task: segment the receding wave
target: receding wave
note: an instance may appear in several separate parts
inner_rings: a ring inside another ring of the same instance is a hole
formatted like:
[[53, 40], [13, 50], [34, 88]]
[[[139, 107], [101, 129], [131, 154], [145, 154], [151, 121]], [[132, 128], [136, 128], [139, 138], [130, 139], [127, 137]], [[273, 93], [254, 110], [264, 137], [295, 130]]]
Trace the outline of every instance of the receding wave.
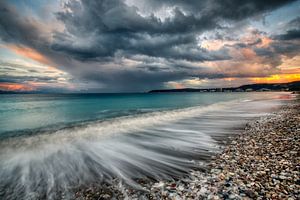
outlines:
[[271, 109], [279, 104], [269, 102], [265, 103], [247, 100], [246, 105], [257, 109], [249, 109], [244, 106], [245, 102], [232, 101], [234, 102], [214, 104], [204, 107], [196, 107], [174, 110], [139, 114], [128, 117], [121, 117], [99, 122], [88, 123], [77, 127], [67, 128], [42, 134], [25, 137], [17, 137], [4, 140], [0, 142], [0, 197], [8, 199], [56, 199], [62, 194], [71, 198], [73, 188], [93, 182], [110, 182], [113, 178], [117, 178], [121, 181], [134, 187], [138, 187], [134, 180], [140, 178], [163, 179], [176, 177], [187, 171], [197, 163], [205, 162], [213, 153], [219, 151], [219, 141], [225, 134], [232, 134], [233, 130], [228, 128], [243, 124], [247, 119], [263, 114], [262, 107]]

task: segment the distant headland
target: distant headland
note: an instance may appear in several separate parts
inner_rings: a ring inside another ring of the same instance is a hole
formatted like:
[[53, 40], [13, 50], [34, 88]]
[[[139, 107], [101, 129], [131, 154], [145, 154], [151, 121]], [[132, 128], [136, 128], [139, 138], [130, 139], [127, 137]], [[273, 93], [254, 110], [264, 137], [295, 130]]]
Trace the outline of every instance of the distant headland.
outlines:
[[278, 83], [270, 84], [266, 83], [262, 84], [252, 84], [244, 85], [237, 87], [217, 88], [212, 88], [202, 89], [192, 88], [172, 89], [168, 89], [152, 90], [148, 92], [151, 93], [159, 93], [180, 92], [250, 92], [277, 91], [300, 91], [300, 81], [294, 81], [296, 82], [282, 83]]
[[[267, 83], [259, 84], [252, 84], [244, 85], [237, 87], [215, 88], [205, 88], [207, 89], [199, 88], [192, 88], [170, 89], [164, 89], [152, 90], [145, 93], [162, 93], [183, 92], [254, 92], [275, 91], [299, 91], [300, 93], [300, 81], [293, 81], [295, 82], [283, 83], [275, 83], [271, 84]], [[99, 93], [72, 93], [71, 91], [67, 92], [63, 92], [43, 91], [10, 91], [0, 90], [0, 94], [101, 94]]]

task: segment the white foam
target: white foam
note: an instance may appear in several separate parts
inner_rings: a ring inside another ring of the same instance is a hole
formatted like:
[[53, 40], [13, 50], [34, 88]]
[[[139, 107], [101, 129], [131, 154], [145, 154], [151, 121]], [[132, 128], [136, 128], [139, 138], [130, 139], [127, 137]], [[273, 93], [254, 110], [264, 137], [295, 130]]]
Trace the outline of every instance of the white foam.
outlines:
[[71, 195], [70, 188], [93, 181], [108, 180], [113, 177], [117, 177], [128, 184], [134, 184], [134, 178], [150, 176], [159, 180], [177, 174], [190, 168], [193, 164], [193, 159], [204, 160], [213, 152], [218, 150], [217, 144], [210, 133], [220, 131], [220, 134], [224, 134], [223, 128], [240, 122], [243, 118], [242, 106], [233, 107], [244, 103], [236, 101], [231, 102], [174, 110], [155, 112], [127, 117], [122, 117], [61, 130], [51, 133], [32, 136], [24, 138], [15, 138], [1, 142], [0, 147], [0, 199], [3, 193], [5, 197], [10, 193], [17, 199], [30, 199], [33, 195], [44, 194], [43, 198], [53, 199], [59, 190]]

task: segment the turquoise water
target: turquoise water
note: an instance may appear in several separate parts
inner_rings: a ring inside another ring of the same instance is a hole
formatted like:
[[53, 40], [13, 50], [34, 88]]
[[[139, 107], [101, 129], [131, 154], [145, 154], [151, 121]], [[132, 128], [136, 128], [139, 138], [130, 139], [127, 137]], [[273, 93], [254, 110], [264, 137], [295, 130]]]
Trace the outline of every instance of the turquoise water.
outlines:
[[288, 93], [181, 93], [159, 94], [64, 94], [56, 95], [50, 94], [0, 95], [0, 199], [61, 199], [63, 194], [66, 199], [74, 199], [74, 188], [96, 182], [110, 184], [112, 179], [116, 179], [127, 186], [138, 187], [137, 178], [150, 178], [156, 180], [167, 179], [181, 176], [192, 168], [203, 166], [212, 155], [220, 151], [221, 142], [229, 135], [234, 134], [250, 120], [267, 114], [277, 109], [288, 100], [294, 97]]
[[[0, 102], [0, 137], [5, 134], [14, 135], [19, 131], [55, 127], [53, 128], [64, 127], [81, 122], [91, 121], [136, 114], [156, 111], [158, 110], [177, 109], [195, 106], [203, 106], [219, 102], [241, 99], [246, 99], [254, 94], [240, 93], [172, 93], [170, 94], [61, 94], [57, 95], [47, 94], [31, 94], [1, 95]], [[258, 97], [262, 94], [256, 94]]]

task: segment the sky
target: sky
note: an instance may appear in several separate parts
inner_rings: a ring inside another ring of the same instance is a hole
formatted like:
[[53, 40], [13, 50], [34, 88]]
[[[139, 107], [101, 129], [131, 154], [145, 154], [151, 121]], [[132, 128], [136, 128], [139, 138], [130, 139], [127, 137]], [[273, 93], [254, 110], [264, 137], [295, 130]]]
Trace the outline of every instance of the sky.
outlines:
[[232, 87], [254, 83], [280, 83], [300, 80], [300, 1], [288, 0], [136, 0], [0, 0], [0, 90], [11, 91], [74, 92], [143, 92], [155, 89]]

